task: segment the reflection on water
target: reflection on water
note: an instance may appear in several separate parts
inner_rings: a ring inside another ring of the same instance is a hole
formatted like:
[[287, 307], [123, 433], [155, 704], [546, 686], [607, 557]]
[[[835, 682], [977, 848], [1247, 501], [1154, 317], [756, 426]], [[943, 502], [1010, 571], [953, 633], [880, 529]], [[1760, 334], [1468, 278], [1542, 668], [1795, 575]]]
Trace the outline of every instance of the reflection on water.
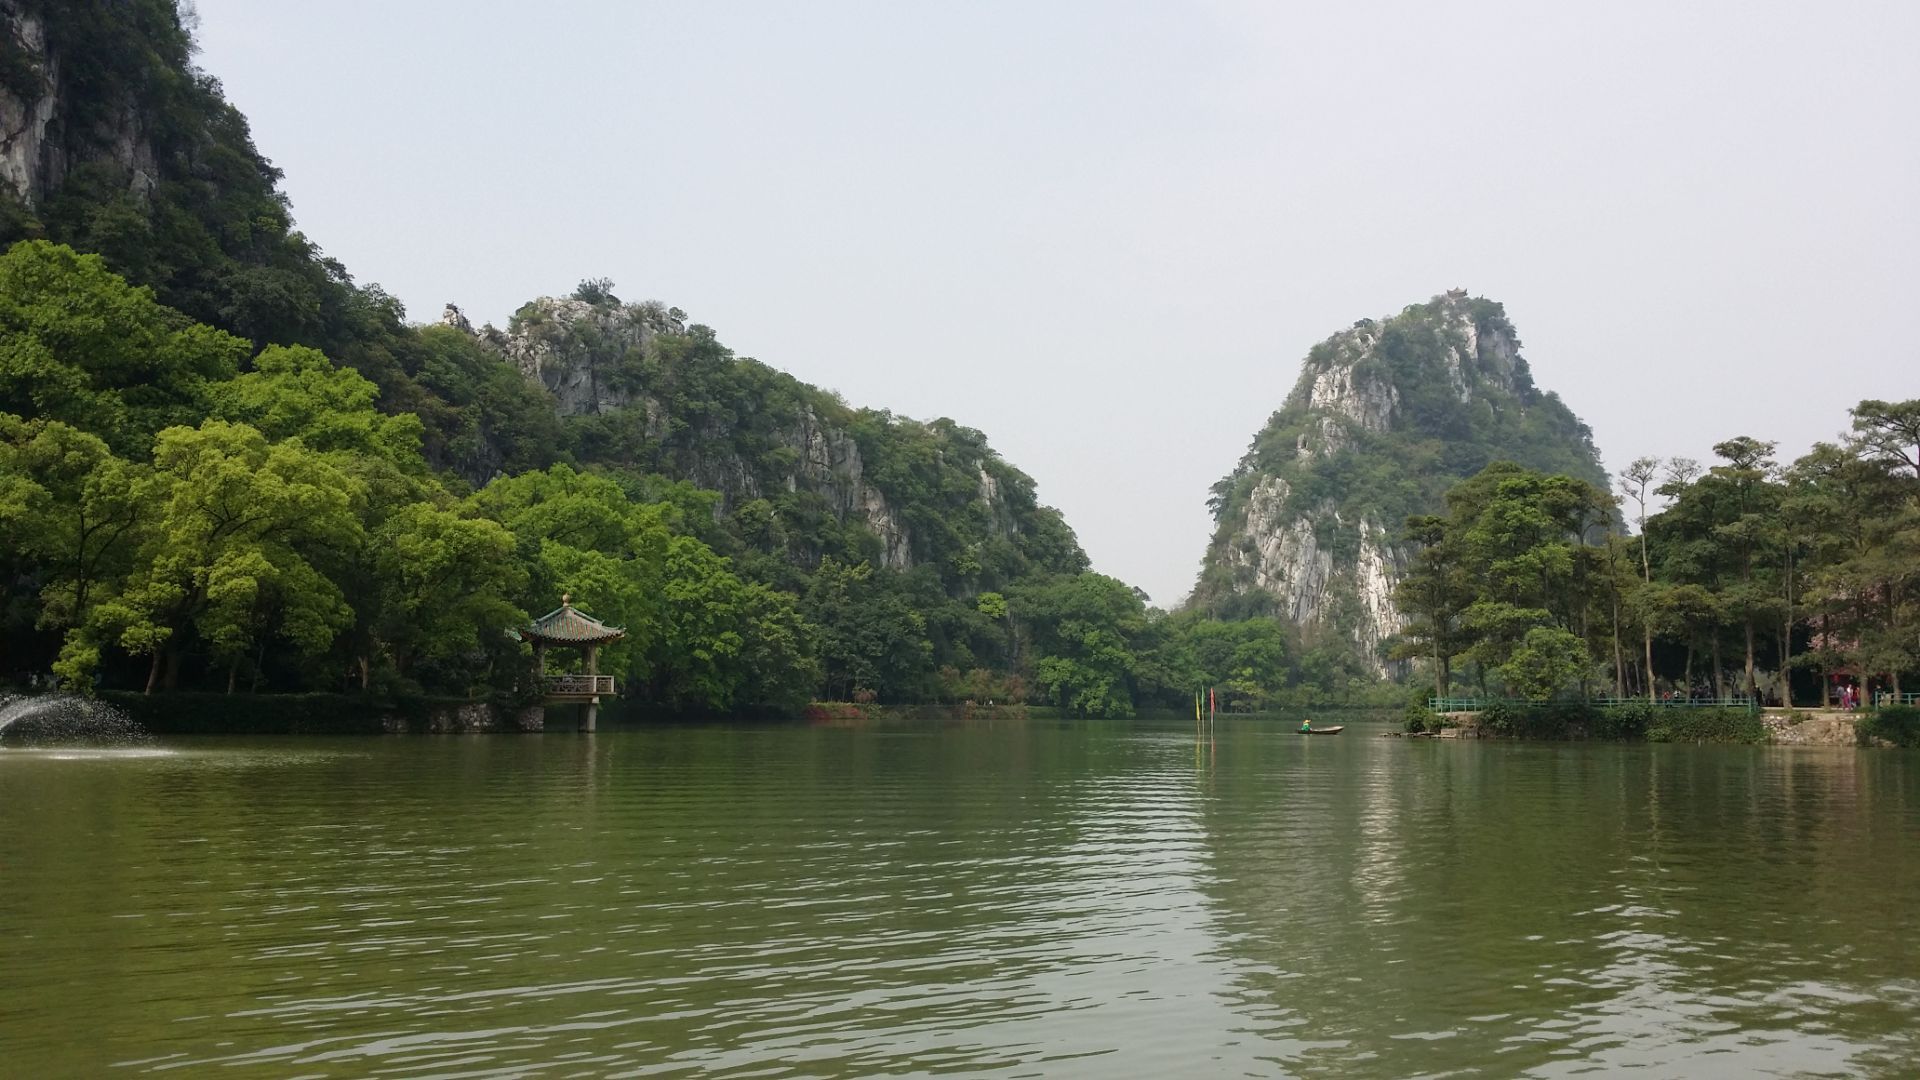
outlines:
[[943, 1071], [1062, 1075], [1553, 1075], [1639, 1068], [1649, 1075], [1902, 1074], [1919, 1055], [1920, 769], [1913, 755], [1852, 750], [1443, 744], [1376, 739], [1363, 724], [1339, 738], [1300, 739], [1280, 722], [1222, 724], [1216, 745], [1196, 748], [1190, 726], [1044, 724], [864, 729], [671, 729], [537, 737], [171, 743], [157, 752], [0, 752], [0, 969], [8, 976], [0, 1049], [14, 1075], [132, 1072], [276, 1076], [845, 1075]]

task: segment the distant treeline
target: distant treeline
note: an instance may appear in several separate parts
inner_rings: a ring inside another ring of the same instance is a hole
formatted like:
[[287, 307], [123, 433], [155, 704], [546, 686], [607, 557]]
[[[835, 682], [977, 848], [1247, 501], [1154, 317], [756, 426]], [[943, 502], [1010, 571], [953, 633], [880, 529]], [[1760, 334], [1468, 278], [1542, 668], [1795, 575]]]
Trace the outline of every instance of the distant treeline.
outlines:
[[[1920, 668], [1920, 401], [1865, 401], [1852, 408], [1852, 436], [1783, 465], [1774, 459], [1775, 444], [1741, 436], [1715, 445], [1716, 463], [1641, 458], [1623, 471], [1621, 500], [1583, 480], [1495, 464], [1451, 490], [1446, 515], [1410, 517], [1405, 529], [1419, 551], [1396, 597], [1410, 621], [1396, 655], [1422, 661], [1439, 697], [1457, 692], [1463, 674], [1473, 693], [1540, 699], [1561, 695], [1744, 697], [1787, 704], [1819, 704], [1838, 680], [1898, 695]], [[1611, 527], [1622, 505], [1639, 529], [1635, 536]]]

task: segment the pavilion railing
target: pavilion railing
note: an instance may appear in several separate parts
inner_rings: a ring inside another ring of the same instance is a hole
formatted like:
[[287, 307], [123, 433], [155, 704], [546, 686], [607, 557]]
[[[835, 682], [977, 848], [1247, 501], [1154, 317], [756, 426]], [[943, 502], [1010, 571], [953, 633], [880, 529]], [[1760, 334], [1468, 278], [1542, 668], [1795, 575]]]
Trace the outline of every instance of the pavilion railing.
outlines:
[[615, 696], [614, 676], [607, 675], [563, 674], [546, 677], [546, 693], [550, 696], [574, 697]]

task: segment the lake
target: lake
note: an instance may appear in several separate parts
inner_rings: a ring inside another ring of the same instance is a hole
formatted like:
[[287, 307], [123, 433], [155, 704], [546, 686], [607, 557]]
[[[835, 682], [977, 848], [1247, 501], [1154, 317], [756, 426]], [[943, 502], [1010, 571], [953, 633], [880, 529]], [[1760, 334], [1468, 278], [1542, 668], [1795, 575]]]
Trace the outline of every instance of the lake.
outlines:
[[1920, 754], [1852, 749], [1444, 742], [1377, 738], [1389, 725], [1357, 723], [1339, 737], [1302, 738], [1282, 719], [1222, 721], [1212, 742], [1197, 741], [1191, 721], [633, 728], [532, 736], [172, 740], [142, 751], [0, 749], [0, 1058], [10, 1076], [859, 1076], [939, 1073], [1068, 1076], [1554, 1076], [1633, 1069], [1646, 1076], [1913, 1075], [1920, 1057]]

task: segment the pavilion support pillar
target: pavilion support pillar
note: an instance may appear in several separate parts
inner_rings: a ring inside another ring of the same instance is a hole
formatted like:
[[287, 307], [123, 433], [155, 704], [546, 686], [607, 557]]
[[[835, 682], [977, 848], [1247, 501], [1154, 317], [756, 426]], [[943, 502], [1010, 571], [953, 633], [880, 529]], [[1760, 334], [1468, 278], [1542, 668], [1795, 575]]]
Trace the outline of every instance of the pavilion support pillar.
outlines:
[[[588, 699], [580, 728], [582, 732], [591, 733], [596, 730], [599, 695], [595, 693]], [[597, 645], [589, 645], [585, 648], [587, 673], [591, 685], [597, 690]]]

